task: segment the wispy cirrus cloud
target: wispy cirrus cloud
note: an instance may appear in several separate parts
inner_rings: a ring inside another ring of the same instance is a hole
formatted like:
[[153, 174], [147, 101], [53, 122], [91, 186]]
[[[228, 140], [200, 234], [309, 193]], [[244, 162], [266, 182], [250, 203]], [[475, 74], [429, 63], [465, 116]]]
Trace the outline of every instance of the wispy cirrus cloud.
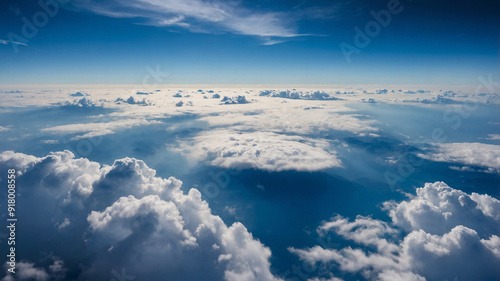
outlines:
[[289, 38], [307, 35], [297, 33], [293, 19], [284, 12], [268, 12], [256, 11], [242, 6], [240, 1], [228, 1], [212, 0], [208, 1], [194, 0], [171, 0], [167, 1], [155, 0], [133, 0], [129, 1], [119, 0], [108, 1], [104, 3], [100, 1], [88, 0], [82, 0], [76, 4], [80, 7], [105, 16], [121, 18], [139, 18], [144, 20], [141, 24], [163, 27], [168, 26], [175, 26], [185, 28], [193, 32], [204, 32], [211, 33], [228, 32], [237, 34], [261, 37], [266, 45], [270, 45], [283, 42], [280, 40], [275, 40], [271, 38]]
[[0, 44], [7, 45], [12, 44], [26, 46], [30, 46], [26, 44], [25, 43], [13, 41], [0, 39]]

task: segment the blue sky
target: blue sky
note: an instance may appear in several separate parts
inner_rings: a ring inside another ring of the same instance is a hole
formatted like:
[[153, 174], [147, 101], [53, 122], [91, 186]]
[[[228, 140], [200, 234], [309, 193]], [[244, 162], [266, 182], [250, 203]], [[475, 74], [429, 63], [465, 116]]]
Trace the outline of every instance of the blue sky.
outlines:
[[[75, 0], [65, 4], [44, 23], [39, 24], [38, 32], [24, 41], [15, 36], [23, 36], [23, 17], [32, 23], [37, 14], [43, 22], [43, 8], [35, 1], [2, 1], [0, 12], [0, 84], [139, 84], [148, 73], [147, 69], [157, 67], [169, 75], [161, 78], [160, 84], [329, 84], [458, 85], [476, 85], [478, 76], [499, 75], [499, 42], [498, 1], [464, 1], [400, 1], [401, 12], [393, 15], [387, 26], [382, 28], [358, 54], [351, 55], [349, 63], [339, 46], [343, 41], [354, 46], [355, 27], [362, 29], [374, 18], [369, 11], [378, 12], [387, 8], [389, 1], [217, 1], [157, 1], [153, 0], [113, 1]], [[27, 45], [14, 44], [16, 40]]]

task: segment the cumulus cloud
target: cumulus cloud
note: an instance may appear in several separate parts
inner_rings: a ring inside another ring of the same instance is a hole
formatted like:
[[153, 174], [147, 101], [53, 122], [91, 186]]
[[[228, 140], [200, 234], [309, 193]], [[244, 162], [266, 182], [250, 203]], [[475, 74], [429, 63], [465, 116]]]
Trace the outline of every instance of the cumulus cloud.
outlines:
[[331, 93], [327, 93], [323, 91], [299, 91], [294, 89], [293, 91], [288, 90], [284, 91], [270, 90], [264, 90], [260, 92], [259, 96], [279, 97], [280, 98], [293, 99], [316, 100], [343, 100], [340, 98], [336, 97]]
[[483, 167], [493, 172], [500, 173], [500, 145], [496, 145], [480, 143], [439, 143], [434, 145], [433, 149], [429, 152], [425, 154], [419, 154], [420, 157], [434, 161], [453, 163], [459, 163], [465, 165], [469, 165]]
[[[140, 99], [135, 96], [130, 96], [129, 98], [125, 100], [121, 98], [116, 99], [115, 103], [125, 103], [139, 105], [151, 105], [154, 103], [144, 98]], [[147, 96], [147, 93], [146, 94]]]
[[327, 268], [338, 267], [343, 273], [360, 274], [371, 280], [438, 280], [453, 279], [458, 276], [465, 280], [497, 280], [500, 276], [496, 264], [500, 263], [499, 249], [500, 239], [498, 235], [500, 231], [500, 201], [488, 195], [470, 194], [452, 188], [441, 182], [436, 182], [417, 189], [417, 195], [399, 203], [386, 201], [383, 208], [388, 211], [392, 221], [388, 223], [368, 217], [359, 216], [353, 221], [337, 215], [317, 228], [320, 236], [332, 232], [365, 247], [356, 248], [348, 247], [338, 250], [316, 246], [305, 249], [288, 248], [291, 252], [296, 254], [304, 261], [312, 265], [320, 265]]
[[256, 132], [242, 133], [226, 130], [215, 130], [198, 135], [193, 139], [194, 146], [185, 142], [180, 149], [192, 159], [198, 161], [207, 160], [212, 165], [225, 168], [242, 169], [258, 169], [270, 171], [282, 171], [286, 170], [309, 171], [314, 171], [341, 166], [341, 162], [336, 156], [335, 152], [329, 149], [329, 143], [325, 140], [320, 140], [294, 136], [289, 136], [277, 134], [269, 132]]
[[410, 231], [414, 229], [421, 229], [429, 233], [442, 235], [447, 232], [453, 227], [457, 225], [462, 225], [483, 233], [500, 233], [500, 226], [496, 223], [500, 221], [500, 201], [488, 195], [483, 195], [475, 193], [469, 194], [464, 192], [450, 187], [442, 182], [437, 182], [433, 184], [428, 183], [422, 188], [417, 188], [415, 197], [408, 201], [404, 201], [400, 203], [390, 202], [384, 202], [384, 208], [388, 210], [394, 224], [403, 229]]
[[245, 96], [239, 96], [231, 98], [227, 96], [226, 96], [221, 100], [221, 104], [244, 104], [249, 103]]
[[69, 95], [70, 96], [74, 97], [78, 97], [89, 96], [87, 95], [89, 94], [80, 92], [76, 92]]
[[59, 106], [66, 108], [82, 108], [86, 109], [98, 107], [102, 107], [102, 104], [96, 104], [95, 102], [88, 98], [84, 97], [85, 98], [77, 99], [76, 99], [72, 101], [63, 101], [58, 103]]
[[[150, 280], [164, 280], [165, 276], [179, 280], [226, 280], [231, 281], [252, 280], [277, 281], [281, 279], [274, 276], [270, 270], [271, 251], [259, 241], [239, 222], [227, 227], [220, 217], [213, 215], [207, 203], [201, 199], [201, 193], [194, 188], [185, 192], [181, 190], [182, 182], [174, 178], [167, 179], [156, 177], [156, 171], [150, 168], [142, 161], [131, 158], [118, 159], [111, 165], [101, 165], [83, 158], [77, 160], [70, 151], [52, 153], [41, 158], [14, 152], [4, 152], [0, 154], [0, 168], [17, 167], [19, 181], [25, 183], [18, 186], [18, 192], [23, 198], [25, 214], [37, 214], [37, 216], [25, 216], [24, 224], [17, 231], [24, 233], [36, 233], [36, 237], [29, 237], [22, 241], [30, 250], [28, 258], [34, 262], [26, 263], [26, 275], [28, 279], [47, 280], [58, 279], [52, 276], [71, 275], [73, 280], [110, 280], [120, 272]], [[44, 263], [45, 253], [50, 253], [59, 257], [53, 264]], [[54, 241], [58, 243], [38, 243], [33, 241]]]

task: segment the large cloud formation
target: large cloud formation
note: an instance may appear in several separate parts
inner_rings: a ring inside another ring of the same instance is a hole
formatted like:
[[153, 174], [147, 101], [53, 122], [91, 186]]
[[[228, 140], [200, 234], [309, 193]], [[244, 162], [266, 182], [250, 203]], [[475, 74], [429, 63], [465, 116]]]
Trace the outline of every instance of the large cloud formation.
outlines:
[[296, 136], [289, 136], [277, 134], [269, 132], [252, 132], [244, 133], [227, 130], [214, 130], [194, 137], [194, 147], [187, 144], [183, 144], [183, 150], [187, 152], [192, 159], [199, 160], [208, 159], [211, 165], [224, 168], [241, 169], [246, 169], [250, 168], [271, 171], [282, 171], [286, 170], [307, 171], [314, 171], [341, 166], [341, 162], [336, 156], [335, 152], [329, 149], [330, 144], [325, 140], [308, 138]]
[[[139, 276], [141, 280], [165, 280], [166, 276], [173, 280], [281, 280], [270, 273], [270, 261], [271, 251], [249, 233], [243, 224], [237, 222], [228, 227], [220, 217], [213, 215], [207, 203], [203, 201], [199, 190], [191, 189], [186, 193], [181, 190], [182, 182], [172, 177], [167, 179], [155, 177], [156, 171], [150, 168], [142, 161], [130, 158], [118, 159], [110, 166], [83, 159], [76, 159], [70, 151], [55, 152], [41, 158], [8, 151], [0, 154], [0, 168], [15, 167], [18, 171], [18, 194], [20, 198], [18, 216], [23, 222], [17, 231], [25, 236], [21, 245], [30, 249], [18, 263], [19, 277], [34, 278], [38, 280], [107, 280]], [[12, 276], [6, 275], [3, 280], [12, 280]]]
[[417, 195], [402, 203], [386, 202], [384, 206], [393, 222], [388, 223], [368, 217], [358, 216], [353, 222], [341, 216], [336, 216], [321, 225], [317, 231], [322, 236], [334, 233], [359, 245], [359, 248], [347, 247], [339, 250], [326, 248], [320, 246], [304, 249], [288, 248], [291, 252], [296, 254], [305, 262], [327, 268], [337, 267], [345, 274], [360, 275], [369, 280], [453, 280], [457, 278], [461, 280], [499, 280], [500, 276], [498, 269], [500, 262], [500, 201], [487, 195], [469, 194], [452, 188], [442, 182], [436, 182], [417, 189]]

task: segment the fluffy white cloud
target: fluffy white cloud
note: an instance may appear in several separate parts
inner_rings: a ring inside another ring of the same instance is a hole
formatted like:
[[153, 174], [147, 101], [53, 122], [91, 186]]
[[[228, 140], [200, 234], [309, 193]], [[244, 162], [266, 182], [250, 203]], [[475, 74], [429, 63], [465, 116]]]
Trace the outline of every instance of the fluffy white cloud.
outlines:
[[492, 235], [489, 239], [482, 239], [481, 241], [487, 248], [493, 252], [493, 254], [500, 258], [500, 237], [496, 235]]
[[[133, 105], [153, 105], [153, 102], [152, 102], [145, 98], [139, 98], [136, 96], [130, 96], [130, 97], [126, 99], [119, 98], [114, 102], [119, 103], [127, 103]], [[147, 95], [147, 93], [144, 94]], [[143, 93], [142, 95], [144, 95]]]
[[462, 191], [450, 187], [441, 181], [434, 183], [426, 183], [425, 186], [416, 190], [416, 195], [411, 200], [398, 203], [394, 202], [384, 202], [384, 208], [388, 211], [393, 223], [407, 231], [417, 229], [421, 229], [429, 233], [442, 235], [455, 226], [462, 225], [483, 233], [500, 233], [500, 227], [497, 222], [500, 222], [500, 201], [488, 195], [481, 195], [476, 193], [468, 194]]
[[[48, 280], [67, 272], [75, 280], [109, 280], [123, 268], [128, 276], [138, 276], [150, 280], [164, 280], [165, 276], [181, 280], [198, 280], [203, 279], [236, 281], [245, 280], [280, 281], [270, 271], [270, 250], [252, 236], [240, 222], [228, 227], [220, 217], [213, 215], [207, 203], [203, 201], [199, 190], [191, 189], [185, 194], [181, 189], [182, 182], [174, 178], [163, 179], [156, 176], [156, 171], [150, 168], [142, 161], [131, 158], [117, 160], [109, 166], [83, 159], [76, 159], [70, 151], [52, 153], [41, 158], [18, 153], [6, 152], [0, 154], [0, 168], [15, 167], [19, 172], [18, 192], [25, 207], [19, 210], [19, 216], [26, 217], [23, 224], [27, 229], [17, 229], [21, 233], [36, 233], [36, 237], [22, 242], [31, 249], [29, 259], [36, 262], [27, 264], [26, 273], [30, 279]], [[51, 253], [61, 258], [57, 263], [43, 265], [44, 253]], [[54, 241], [58, 244], [38, 243], [33, 241]], [[34, 214], [38, 216], [25, 216], [21, 213]]]
[[[87, 219], [93, 232], [106, 230], [106, 234], [112, 236], [112, 239], [120, 241], [131, 235], [135, 230], [134, 225], [130, 225], [126, 222], [140, 219], [151, 215], [156, 218], [155, 224], [151, 226], [158, 232], [168, 233], [168, 237], [162, 236], [158, 237], [166, 244], [165, 238], [172, 239], [174, 243], [178, 243], [190, 245], [196, 245], [196, 238], [192, 236], [190, 232], [184, 229], [184, 222], [181, 215], [175, 204], [171, 202], [161, 200], [159, 196], [151, 195], [138, 199], [131, 195], [127, 197], [122, 197], [102, 212], [92, 211]], [[159, 240], [155, 242], [161, 244]]]
[[225, 271], [225, 279], [228, 280], [242, 281], [261, 280], [277, 281], [282, 279], [274, 277], [269, 270], [270, 264], [268, 260], [271, 256], [271, 251], [258, 241], [253, 238], [251, 233], [249, 233], [242, 223], [235, 223], [224, 233], [221, 240], [221, 244], [226, 251], [226, 254], [219, 256], [219, 261], [227, 262], [229, 270]]
[[72, 101], [63, 101], [58, 103], [59, 106], [67, 108], [79, 108], [86, 109], [98, 107], [102, 107], [102, 103], [96, 103], [90, 99], [85, 97], [80, 99], [76, 99]]
[[341, 161], [336, 157], [335, 152], [330, 151], [328, 142], [324, 140], [320, 140], [300, 137], [296, 136], [289, 136], [266, 132], [261, 132], [241, 133], [225, 130], [214, 130], [209, 132], [200, 134], [194, 138], [194, 147], [185, 143], [182, 148], [192, 158], [199, 161], [200, 160], [208, 159], [212, 165], [225, 168], [244, 169], [250, 168], [271, 171], [295, 170], [300, 171], [314, 171], [328, 168], [341, 166]]
[[[47, 157], [39, 158], [19, 153], [15, 153], [11, 151], [7, 151], [0, 154], [0, 162], [16, 168], [22, 174], [27, 172], [36, 173], [36, 176], [43, 180], [37, 184], [43, 187], [49, 188], [52, 195], [58, 198], [62, 198], [66, 203], [72, 196], [85, 197], [91, 194], [93, 190], [93, 183], [101, 177], [102, 171], [99, 164], [88, 160], [84, 158], [77, 159], [73, 159], [74, 155], [68, 151], [50, 153]], [[51, 185], [56, 184], [59, 186], [64, 186], [64, 191]]]
[[333, 231], [347, 239], [355, 241], [357, 243], [376, 247], [378, 251], [391, 253], [397, 251], [398, 247], [393, 244], [388, 242], [384, 237], [388, 235], [393, 235], [399, 233], [395, 229], [391, 228], [387, 223], [369, 218], [369, 217], [358, 216], [353, 222], [350, 222], [346, 219], [339, 216], [332, 220], [321, 225], [318, 229], [319, 232], [323, 234], [330, 231]]
[[[384, 206], [392, 219], [392, 225], [367, 217], [358, 216], [353, 222], [338, 215], [318, 228], [319, 235], [333, 232], [349, 240], [366, 247], [357, 249], [349, 247], [338, 250], [316, 246], [306, 249], [289, 248], [291, 252], [296, 254], [304, 261], [312, 265], [319, 263], [326, 267], [337, 266], [341, 271], [363, 275], [366, 279], [381, 280], [438, 280], [453, 279], [458, 276], [466, 280], [497, 280], [500, 276], [495, 264], [499, 264], [500, 226], [500, 201], [487, 195], [469, 194], [452, 188], [441, 182], [436, 182], [417, 189], [417, 195], [404, 202], [387, 202]], [[400, 239], [398, 233], [408, 233]]]
[[[42, 281], [49, 280], [49, 275], [44, 269], [38, 268], [35, 267], [34, 263], [24, 262], [18, 262], [16, 265], [17, 269], [16, 276], [19, 280], [33, 280]], [[3, 280], [7, 281], [11, 280], [15, 280], [11, 275], [7, 275]]]
[[426, 154], [420, 154], [419, 156], [433, 161], [455, 163], [459, 163], [465, 165], [470, 165], [484, 167], [491, 171], [495, 171], [496, 173], [500, 173], [500, 145], [496, 145], [479, 143], [443, 143], [434, 145], [434, 150]]

